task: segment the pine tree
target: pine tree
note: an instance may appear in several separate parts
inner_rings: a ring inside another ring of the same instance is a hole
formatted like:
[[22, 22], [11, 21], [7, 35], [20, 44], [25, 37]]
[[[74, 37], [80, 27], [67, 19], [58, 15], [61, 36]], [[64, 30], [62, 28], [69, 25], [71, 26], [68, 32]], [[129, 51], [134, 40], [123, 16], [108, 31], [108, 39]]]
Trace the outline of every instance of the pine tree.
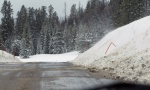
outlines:
[[77, 33], [77, 25], [75, 21], [74, 21], [71, 34], [72, 41], [71, 39], [72, 50], [75, 50], [75, 42], [77, 41], [75, 41]]
[[[45, 18], [44, 22], [43, 22], [41, 31], [40, 32], [40, 38], [38, 38], [38, 42], [37, 49], [38, 47], [37, 53], [41, 53], [48, 54], [52, 53], [52, 37], [54, 34], [54, 28], [53, 19], [53, 15], [54, 11], [53, 13], [53, 8], [51, 4], [48, 9], [49, 15], [47, 19], [46, 15], [48, 14], [43, 14], [46, 16], [43, 16], [43, 20]], [[47, 12], [45, 11], [44, 10], [45, 10], [43, 6], [43, 11], [43, 12]]]
[[60, 29], [59, 29], [56, 34], [54, 38], [52, 39], [54, 39], [53, 46], [54, 44], [53, 54], [60, 54], [64, 52], [64, 44], [63, 35], [63, 31]]
[[111, 1], [113, 5], [113, 17], [114, 25], [115, 27], [119, 27], [127, 24], [142, 17], [144, 14], [145, 10], [144, 1], [142, 0], [135, 0], [137, 1], [129, 0], [111, 0]]
[[[37, 11], [36, 9], [34, 13], [35, 15], [35, 24], [36, 30], [35, 31], [33, 41], [34, 39], [33, 44], [34, 42], [35, 52], [38, 54], [44, 54], [45, 50], [44, 52], [44, 37], [46, 33], [47, 32], [45, 32], [48, 27], [47, 26], [47, 22], [48, 20], [47, 19], [46, 6], [42, 6], [40, 10], [40, 7]], [[39, 32], [41, 33], [38, 33]]]
[[68, 49], [68, 27], [67, 29], [68, 26], [68, 22], [64, 22], [64, 26], [61, 27], [65, 27], [63, 29], [64, 41], [64, 52], [67, 52], [68, 51], [67, 47]]
[[2, 7], [1, 12], [3, 16], [1, 20], [2, 22], [1, 26], [2, 32], [1, 31], [2, 35], [2, 39], [4, 43], [8, 38], [10, 36], [11, 36], [14, 29], [14, 23], [12, 15], [13, 14], [13, 10], [11, 9], [12, 5], [11, 5], [10, 1], [4, 0], [3, 6]]
[[77, 22], [77, 13], [76, 4], [73, 4], [70, 11], [70, 14], [68, 22], [69, 25], [73, 25], [74, 21]]
[[64, 6], [64, 12], [65, 20], [65, 24], [67, 21], [67, 5], [65, 1]]
[[1, 25], [0, 26], [0, 50], [2, 50], [2, 34], [1, 31], [2, 33]]
[[64, 29], [65, 29], [64, 31], [65, 35], [64, 36], [65, 40], [64, 38], [65, 43], [65, 47], [67, 50], [65, 51], [71, 51], [75, 49], [74, 40], [76, 35], [75, 31], [77, 30], [73, 30], [74, 28], [74, 23], [77, 24], [78, 20], [78, 13], [76, 7], [76, 6], [77, 5], [73, 4], [70, 10], [70, 15], [68, 19]]
[[[12, 45], [14, 46], [12, 47], [13, 51], [11, 51], [16, 53], [16, 55], [18, 55], [23, 56], [21, 55], [25, 53], [24, 52], [23, 47], [25, 49], [24, 45], [26, 45], [24, 43], [26, 42], [24, 41], [25, 39], [23, 35], [25, 25], [26, 21], [27, 16], [28, 18], [27, 14], [27, 10], [25, 6], [23, 4], [21, 8], [19, 12], [18, 10], [16, 21], [14, 35], [15, 33], [14, 40], [13, 38], [14, 43]], [[15, 48], [15, 52], [14, 50]]]
[[42, 26], [47, 16], [47, 12], [46, 11], [47, 7], [46, 6], [42, 6], [41, 9], [41, 24]]
[[[35, 19], [36, 28], [36, 32], [40, 32], [42, 28], [42, 26], [44, 23], [47, 16], [46, 10], [46, 6], [42, 6], [40, 10], [40, 8], [37, 10], [36, 8], [35, 13], [35, 17], [36, 21]], [[37, 36], [39, 35], [38, 33]]]
[[26, 19], [27, 15], [27, 10], [25, 6], [24, 5], [20, 8], [22, 9], [17, 13], [17, 16], [15, 28], [16, 30], [15, 29], [16, 35], [17, 35], [21, 37], [22, 39], [23, 29]]
[[29, 58], [29, 57], [32, 53], [33, 47], [33, 43], [31, 37], [31, 33], [29, 24], [29, 20], [27, 16], [26, 19], [25, 23], [23, 27], [23, 36], [21, 44], [21, 48], [20, 55], [22, 58]]
[[51, 48], [51, 41], [52, 43], [51, 36], [51, 30], [49, 25], [50, 25], [49, 21], [47, 19], [46, 22], [45, 31], [44, 29], [45, 33], [44, 31], [45, 34], [44, 39], [44, 53], [46, 54], [50, 54], [51, 50], [50, 46]]
[[48, 8], [49, 16], [49, 18], [53, 18], [52, 17], [54, 10], [53, 6], [51, 4]]
[[51, 41], [52, 45], [53, 49], [52, 47], [52, 53], [55, 54], [59, 54], [63, 52], [64, 50], [64, 46], [63, 42], [64, 44], [63, 37], [64, 39], [63, 35], [63, 31], [60, 27], [60, 24], [58, 16], [56, 12], [54, 12], [53, 15], [53, 25], [54, 23], [53, 28], [54, 28], [53, 31], [53, 36], [51, 37], [52, 39], [52, 43]]
[[121, 11], [120, 6], [123, 0], [110, 0], [111, 7], [112, 9], [111, 8], [112, 12], [113, 16], [112, 14], [113, 17], [112, 18], [114, 26], [117, 27], [122, 26], [120, 25], [121, 21], [120, 22]]
[[39, 8], [40, 9], [36, 9], [35, 12], [35, 16], [36, 22], [35, 20], [36, 28], [36, 32], [40, 32], [42, 28], [43, 23], [41, 21], [41, 9]]
[[54, 26], [54, 22], [56, 18], [57, 20], [57, 14], [58, 13], [54, 12], [54, 9], [52, 5], [50, 5], [48, 9], [49, 14], [48, 19], [48, 31], [49, 39], [48, 37], [49, 41], [47, 42], [48, 44], [49, 54], [53, 54], [53, 51], [52, 50], [54, 49], [53, 44], [53, 38], [55, 34]]
[[[131, 10], [128, 11], [129, 15], [129, 18], [130, 22], [131, 22], [138, 19], [143, 17], [144, 16], [145, 8], [144, 4], [144, 0], [139, 0], [133, 1], [133, 0], [129, 2], [132, 4], [128, 5], [129, 7], [127, 8]], [[128, 3], [128, 2], [127, 1], [127, 3]]]
[[31, 53], [32, 53], [32, 55], [36, 54], [37, 44], [37, 37], [36, 26], [35, 21], [34, 8], [29, 8], [29, 13], [28, 17], [29, 19], [29, 23], [31, 34], [31, 36], [33, 44], [33, 49]]
[[145, 12], [145, 16], [149, 15], [150, 13], [150, 0], [144, 0]]
[[78, 16], [78, 22], [80, 23], [84, 15], [84, 11], [82, 6], [81, 8], [81, 4], [79, 2], [79, 6], [77, 14]]
[[45, 50], [44, 46], [45, 48], [44, 44], [45, 40], [45, 36], [47, 28], [47, 22], [45, 18], [44, 24], [43, 22], [42, 28], [40, 32], [39, 39], [38, 37], [37, 50], [37, 54], [44, 54], [45, 53], [44, 48]]
[[91, 12], [90, 7], [91, 9], [91, 3], [92, 2], [88, 1], [85, 11], [84, 16], [84, 20], [85, 22], [89, 22], [89, 17]]

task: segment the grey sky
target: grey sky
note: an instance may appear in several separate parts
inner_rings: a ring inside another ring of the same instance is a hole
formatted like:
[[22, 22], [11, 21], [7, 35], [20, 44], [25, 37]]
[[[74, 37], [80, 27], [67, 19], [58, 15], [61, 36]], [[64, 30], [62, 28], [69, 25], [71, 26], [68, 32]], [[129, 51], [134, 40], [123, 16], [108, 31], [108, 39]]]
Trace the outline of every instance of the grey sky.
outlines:
[[[11, 2], [13, 10], [14, 10], [14, 15], [12, 16], [16, 17], [17, 10], [18, 12], [23, 4], [24, 5], [27, 7], [31, 7], [38, 8], [42, 6], [47, 6], [47, 7], [51, 4], [54, 8], [56, 12], [57, 10], [57, 12], [59, 16], [59, 17], [63, 17], [64, 15], [63, 13], [64, 9], [64, 4], [66, 1], [67, 7], [67, 11], [68, 15], [70, 13], [70, 9], [72, 4], [77, 4], [78, 7], [79, 1], [83, 7], [84, 9], [88, 0], [7, 0]], [[1, 9], [4, 0], [0, 0], [0, 7]], [[1, 13], [0, 15], [0, 19], [2, 17]]]

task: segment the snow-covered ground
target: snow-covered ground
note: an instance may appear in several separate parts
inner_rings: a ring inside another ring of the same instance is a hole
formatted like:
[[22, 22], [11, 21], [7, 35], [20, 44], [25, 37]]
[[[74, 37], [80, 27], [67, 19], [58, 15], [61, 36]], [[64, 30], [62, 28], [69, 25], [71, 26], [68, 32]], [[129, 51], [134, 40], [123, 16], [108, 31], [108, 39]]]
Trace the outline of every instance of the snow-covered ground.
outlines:
[[[113, 73], [113, 75], [117, 77], [118, 78], [125, 80], [130, 81], [145, 83], [150, 83], [150, 16], [148, 16], [146, 17], [141, 19], [133, 22], [127, 25], [117, 29], [111, 32], [107, 35], [94, 46], [88, 50], [84, 53], [80, 55], [74, 60], [71, 62], [75, 64], [75, 65], [79, 65], [90, 68], [94, 68], [107, 71]], [[113, 43], [116, 45], [111, 45], [109, 49], [108, 48], [109, 46], [112, 42]], [[108, 50], [108, 51], [106, 54], [107, 48]]]
[[0, 49], [0, 62], [6, 63], [9, 62], [20, 62], [20, 60], [12, 55], [4, 51], [1, 51]]
[[61, 54], [42, 54], [31, 56], [29, 57], [31, 58], [26, 59], [22, 59], [18, 57], [18, 59], [19, 59], [23, 62], [67, 62], [75, 59], [75, 58], [80, 54], [76, 51], [73, 52]]

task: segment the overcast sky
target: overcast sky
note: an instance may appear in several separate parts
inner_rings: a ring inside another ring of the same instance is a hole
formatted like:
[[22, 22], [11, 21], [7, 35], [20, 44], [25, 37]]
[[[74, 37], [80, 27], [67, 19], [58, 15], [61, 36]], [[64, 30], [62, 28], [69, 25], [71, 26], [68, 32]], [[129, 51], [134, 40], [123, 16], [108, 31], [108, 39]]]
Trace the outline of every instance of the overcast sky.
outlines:
[[[57, 11], [59, 17], [63, 17], [64, 15], [63, 11], [64, 13], [64, 4], [66, 1], [67, 7], [67, 11], [68, 15], [70, 13], [70, 9], [72, 5], [73, 4], [77, 4], [77, 8], [79, 4], [79, 1], [83, 7], [84, 9], [86, 6], [86, 4], [88, 0], [7, 0], [11, 2], [13, 10], [14, 10], [14, 15], [13, 15], [16, 19], [16, 14], [20, 9], [22, 5], [25, 5], [27, 7], [31, 7], [38, 8], [42, 6], [47, 6], [47, 7], [51, 4], [54, 8], [55, 11]], [[0, 0], [0, 7], [1, 9], [4, 0]], [[0, 19], [2, 17], [1, 13], [0, 15]]]

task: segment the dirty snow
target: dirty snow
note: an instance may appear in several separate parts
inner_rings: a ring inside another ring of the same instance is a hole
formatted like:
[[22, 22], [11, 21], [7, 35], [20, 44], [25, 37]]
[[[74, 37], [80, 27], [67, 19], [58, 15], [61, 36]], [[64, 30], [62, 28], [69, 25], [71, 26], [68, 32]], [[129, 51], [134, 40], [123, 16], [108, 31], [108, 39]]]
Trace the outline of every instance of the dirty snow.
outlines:
[[22, 59], [18, 57], [22, 62], [67, 62], [75, 59], [75, 58], [80, 54], [76, 51], [73, 52], [61, 54], [42, 54], [31, 56], [29, 57], [31, 58], [26, 59]]
[[[113, 73], [112, 75], [122, 80], [129, 81], [137, 82], [142, 83], [150, 83], [150, 16], [148, 16], [146, 17], [141, 19], [133, 22], [127, 25], [117, 29], [111, 32], [107, 35], [94, 46], [84, 53], [80, 55], [74, 60], [71, 62], [75, 64], [75, 65], [79, 65], [90, 68], [94, 68], [107, 71]], [[115, 44], [116, 46], [111, 45], [106, 55], [105, 53], [106, 51], [111, 42]]]
[[11, 63], [14, 62], [20, 62], [20, 60], [12, 55], [4, 51], [0, 50], [0, 62], [6, 63], [11, 62]]

